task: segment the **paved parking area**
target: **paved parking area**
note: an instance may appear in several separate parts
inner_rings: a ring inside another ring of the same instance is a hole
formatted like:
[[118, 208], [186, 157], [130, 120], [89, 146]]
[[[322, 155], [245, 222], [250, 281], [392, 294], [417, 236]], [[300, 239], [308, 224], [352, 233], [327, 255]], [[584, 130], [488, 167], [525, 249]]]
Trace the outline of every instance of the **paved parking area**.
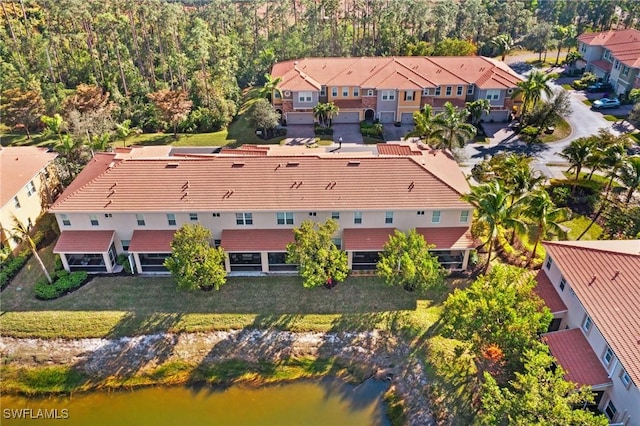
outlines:
[[388, 142], [393, 141], [404, 141], [404, 136], [415, 128], [412, 124], [403, 124], [397, 128], [394, 124], [383, 124], [383, 136], [384, 140]]
[[363, 143], [362, 134], [361, 135], [359, 124], [333, 124], [333, 131], [334, 129], [333, 138], [334, 142], [338, 142], [340, 137], [344, 143], [354, 143], [361, 144]]

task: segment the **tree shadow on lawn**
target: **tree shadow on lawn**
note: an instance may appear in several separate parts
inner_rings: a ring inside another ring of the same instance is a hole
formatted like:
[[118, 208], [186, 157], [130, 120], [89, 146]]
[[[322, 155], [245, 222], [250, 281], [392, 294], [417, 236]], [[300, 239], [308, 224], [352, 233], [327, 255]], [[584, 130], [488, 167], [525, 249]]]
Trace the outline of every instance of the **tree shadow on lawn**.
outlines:
[[500, 153], [510, 153], [523, 154], [529, 156], [537, 156], [542, 153], [548, 151], [550, 148], [549, 144], [538, 142], [528, 144], [514, 137], [511, 137], [506, 139], [495, 145], [487, 147], [482, 145], [477, 145], [473, 148], [478, 152], [474, 154], [473, 153], [472, 158], [483, 158], [486, 156], [494, 156]]

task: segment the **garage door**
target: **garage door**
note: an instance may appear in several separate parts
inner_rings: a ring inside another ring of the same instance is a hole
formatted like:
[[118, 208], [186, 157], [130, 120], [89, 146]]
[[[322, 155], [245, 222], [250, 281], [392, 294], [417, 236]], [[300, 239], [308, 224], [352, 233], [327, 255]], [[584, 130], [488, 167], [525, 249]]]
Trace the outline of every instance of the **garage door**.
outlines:
[[382, 123], [393, 123], [395, 118], [395, 113], [393, 112], [380, 112], [379, 117], [379, 121]]
[[301, 112], [287, 112], [287, 124], [313, 124], [314, 120], [313, 113]]
[[414, 124], [413, 115], [413, 113], [402, 113], [401, 118], [401, 122], [404, 124]]
[[333, 123], [359, 123], [360, 121], [359, 116], [359, 112], [355, 111], [356, 112], [339, 112], [338, 116], [333, 117]]

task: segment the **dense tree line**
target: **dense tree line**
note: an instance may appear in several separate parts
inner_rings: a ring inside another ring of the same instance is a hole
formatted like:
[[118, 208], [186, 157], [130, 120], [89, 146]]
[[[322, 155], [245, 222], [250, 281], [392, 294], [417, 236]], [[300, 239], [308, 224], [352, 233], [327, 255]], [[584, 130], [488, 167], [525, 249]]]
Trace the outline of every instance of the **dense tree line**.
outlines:
[[186, 92], [193, 104], [192, 113], [178, 129], [184, 131], [210, 131], [225, 127], [236, 113], [243, 87], [261, 85], [274, 62], [308, 56], [443, 54], [469, 53], [470, 49], [483, 54], [501, 54], [507, 46], [496, 41], [496, 36], [526, 45], [527, 40], [545, 43], [542, 50], [570, 45], [576, 34], [585, 31], [637, 25], [640, 14], [640, 4], [627, 0], [614, 1], [598, 0], [568, 2], [557, 0], [468, 0], [458, 1], [282, 0], [169, 2], [161, 0], [87, 2], [76, 0], [3, 0], [0, 4], [3, 23], [0, 28], [0, 86], [5, 90], [15, 89], [21, 91], [7, 93], [4, 97], [40, 94], [48, 115], [63, 112], [64, 99], [80, 84], [96, 85], [107, 91], [118, 108], [114, 109], [115, 121], [131, 120], [131, 125], [152, 132], [174, 126], [157, 117], [147, 94], [165, 89]]

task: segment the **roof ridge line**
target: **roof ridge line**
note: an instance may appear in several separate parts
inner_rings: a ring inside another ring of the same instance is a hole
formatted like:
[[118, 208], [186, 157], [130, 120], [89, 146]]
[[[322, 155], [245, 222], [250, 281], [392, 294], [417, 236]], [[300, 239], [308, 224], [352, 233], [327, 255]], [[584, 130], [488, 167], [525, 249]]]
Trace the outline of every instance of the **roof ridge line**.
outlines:
[[[88, 181], [83, 185], [80, 186], [70, 193], [64, 198], [60, 197], [51, 205], [50, 209], [55, 207], [59, 202], [67, 200], [70, 197], [74, 195], [79, 191], [87, 186], [100, 177], [106, 174], [110, 170], [126, 160], [125, 159], [121, 159], [116, 162], [115, 160], [116, 152], [111, 154], [111, 163], [107, 165], [105, 169], [101, 172]], [[98, 153], [101, 154], [107, 154], [105, 153]], [[74, 180], [77, 179], [78, 175]], [[91, 160], [95, 159], [95, 155], [93, 159]], [[112, 162], [114, 164], [111, 166]]]
[[[635, 257], [640, 257], [640, 253], [631, 253], [596, 247], [588, 247], [579, 245], [575, 245], [571, 244], [573, 241], [566, 240], [568, 241], [545, 241], [544, 244], [548, 244], [574, 249], [578, 249], [582, 250], [604, 252], [609, 253], [617, 255], [623, 255]], [[601, 240], [604, 241], [614, 241], [612, 240]], [[580, 240], [575, 240], [576, 243]], [[569, 244], [562, 244], [568, 242]], [[635, 241], [633, 240], [627, 240], [630, 241]], [[598, 239], [594, 241], [599, 241]]]
[[397, 156], [397, 158], [407, 158], [413, 161], [417, 165], [426, 171], [438, 180], [444, 184], [456, 193], [462, 196], [464, 194], [459, 191], [455, 188], [448, 182], [435, 173], [429, 168], [426, 165], [419, 162], [417, 158], [423, 158], [416, 156]]

